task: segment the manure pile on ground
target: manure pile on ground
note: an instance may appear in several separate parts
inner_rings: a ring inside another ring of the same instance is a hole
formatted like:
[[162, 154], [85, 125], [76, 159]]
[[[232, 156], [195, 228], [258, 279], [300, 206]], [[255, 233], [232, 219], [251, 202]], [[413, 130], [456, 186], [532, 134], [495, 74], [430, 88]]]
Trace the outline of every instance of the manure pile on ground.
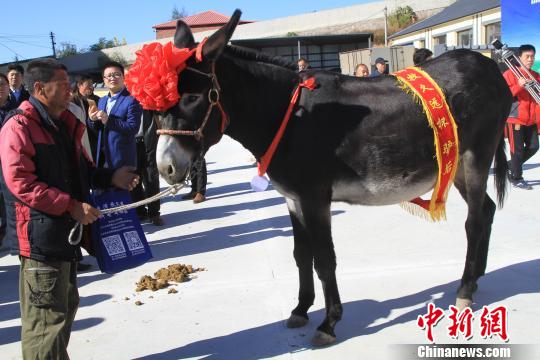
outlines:
[[156, 291], [160, 289], [165, 288], [172, 284], [169, 282], [182, 283], [191, 280], [190, 274], [204, 270], [204, 268], [193, 268], [192, 265], [176, 264], [172, 264], [166, 268], [162, 268], [155, 272], [153, 277], [146, 275], [142, 276], [138, 283], [136, 283], [136, 291], [138, 292], [148, 290]]

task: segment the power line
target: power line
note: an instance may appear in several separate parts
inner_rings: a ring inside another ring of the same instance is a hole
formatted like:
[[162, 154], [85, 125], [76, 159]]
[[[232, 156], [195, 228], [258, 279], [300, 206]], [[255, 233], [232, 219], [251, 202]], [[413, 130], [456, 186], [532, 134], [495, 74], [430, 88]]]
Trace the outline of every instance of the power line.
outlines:
[[10, 42], [14, 42], [23, 44], [33, 46], [49, 49], [50, 47], [48, 46], [40, 45], [33, 43], [21, 41], [13, 39], [5, 38], [8, 40], [4, 40]]
[[71, 35], [67, 35], [67, 36], [63, 33], [55, 33], [58, 38], [62, 38], [66, 40], [68, 42], [88, 43], [92, 42], [87, 39], [83, 39], [72, 37]]
[[40, 43], [42, 39], [44, 39], [49, 36], [44, 34], [20, 34], [0, 33], [0, 45], [8, 50], [12, 53], [19, 59], [26, 59], [27, 57], [20, 54], [4, 43], [15, 43], [22, 44], [28, 46], [36, 47], [45, 49], [49, 49], [51, 48]]
[[20, 54], [19, 54], [4, 44], [2, 43], [0, 43], [0, 45], [4, 47], [10, 51], [14, 54], [19, 58], [19, 57], [22, 58], [26, 58]]
[[30, 34], [26, 35], [18, 34], [7, 34], [3, 33], [5, 34], [0, 34], [0, 37], [5, 38], [3, 37], [16, 38], [27, 38], [44, 37], [48, 37], [48, 35], [42, 34]]

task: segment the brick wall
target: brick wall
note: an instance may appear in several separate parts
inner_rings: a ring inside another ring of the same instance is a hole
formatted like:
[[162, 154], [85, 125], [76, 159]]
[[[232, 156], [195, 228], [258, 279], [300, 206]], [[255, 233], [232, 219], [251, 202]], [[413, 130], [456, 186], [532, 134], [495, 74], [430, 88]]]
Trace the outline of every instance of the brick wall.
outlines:
[[163, 30], [156, 30], [156, 39], [160, 39], [174, 36], [175, 32], [175, 29], [165, 29]]

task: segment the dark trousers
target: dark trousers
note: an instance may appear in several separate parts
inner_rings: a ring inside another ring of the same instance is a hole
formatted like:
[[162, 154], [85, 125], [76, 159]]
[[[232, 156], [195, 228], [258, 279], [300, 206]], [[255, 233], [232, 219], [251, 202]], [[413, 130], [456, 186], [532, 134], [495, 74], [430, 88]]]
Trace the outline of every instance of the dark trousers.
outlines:
[[11, 238], [7, 236], [7, 212], [6, 208], [7, 204], [5, 202], [5, 198], [3, 194], [4, 189], [0, 189], [0, 248], [4, 247], [4, 251], [9, 251], [13, 255], [19, 255], [18, 241], [17, 237], [13, 238], [13, 234], [11, 234]]
[[193, 164], [190, 172], [191, 184], [191, 193], [200, 193], [204, 196], [206, 194], [207, 178], [207, 171], [206, 162], [204, 156], [200, 156]]
[[[131, 193], [134, 202], [139, 201], [158, 194], [160, 189], [159, 184], [159, 175], [156, 162], [155, 151], [147, 152], [143, 139], [137, 139], [137, 171], [141, 178], [140, 182], [137, 186]], [[160, 214], [160, 201], [158, 200], [143, 206], [141, 206], [136, 209], [138, 215], [142, 216], [146, 215], [150, 217], [159, 216]]]
[[512, 180], [521, 180], [523, 177], [523, 164], [533, 156], [538, 151], [539, 147], [538, 131], [536, 125], [528, 126], [520, 126], [519, 130], [514, 129], [516, 124], [508, 124], [508, 131], [511, 150], [511, 162], [510, 167]]

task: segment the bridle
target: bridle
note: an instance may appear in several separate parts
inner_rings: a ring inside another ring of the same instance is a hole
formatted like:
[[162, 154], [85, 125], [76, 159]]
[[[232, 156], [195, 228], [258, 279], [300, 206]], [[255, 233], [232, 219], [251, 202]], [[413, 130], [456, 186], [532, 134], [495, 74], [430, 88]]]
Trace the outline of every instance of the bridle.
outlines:
[[[206, 73], [192, 67], [186, 67], [185, 69], [196, 73], [211, 79], [212, 86], [209, 90], [207, 95], [209, 103], [206, 113], [199, 128], [195, 130], [185, 130], [163, 129], [156, 130], [158, 135], [187, 136], [193, 136], [199, 142], [203, 137], [203, 131], [207, 124], [213, 109], [216, 107], [221, 111], [221, 123], [220, 130], [222, 136], [229, 123], [229, 119], [222, 106], [220, 100], [221, 88], [217, 79], [215, 68], [215, 61], [212, 61], [211, 66], [212, 71], [210, 73]], [[199, 45], [196, 58], [198, 62], [202, 61], [202, 57], [199, 52], [200, 45]]]
[[[220, 102], [221, 88], [217, 79], [215, 68], [215, 59], [211, 63], [211, 72], [207, 73], [188, 66], [183, 69], [188, 70], [204, 76], [211, 80], [212, 86], [209, 90], [207, 95], [209, 103], [204, 119], [198, 129], [194, 130], [185, 130], [161, 129], [157, 130], [157, 135], [186, 136], [193, 136], [197, 141], [201, 143], [201, 156], [204, 151], [203, 131], [207, 124], [214, 107], [217, 107], [221, 113], [221, 135], [216, 142], [220, 140], [226, 128], [229, 124], [229, 119]], [[301, 88], [306, 88], [311, 91], [315, 89], [317, 85], [314, 77], [310, 77], [300, 82], [296, 87], [282, 122], [270, 145], [258, 162], [258, 173], [260, 177], [265, 174], [277, 147], [283, 135], [294, 108], [300, 96]], [[189, 50], [194, 54], [197, 62], [202, 62], [202, 48], [206, 40], [205, 38], [195, 49]]]

